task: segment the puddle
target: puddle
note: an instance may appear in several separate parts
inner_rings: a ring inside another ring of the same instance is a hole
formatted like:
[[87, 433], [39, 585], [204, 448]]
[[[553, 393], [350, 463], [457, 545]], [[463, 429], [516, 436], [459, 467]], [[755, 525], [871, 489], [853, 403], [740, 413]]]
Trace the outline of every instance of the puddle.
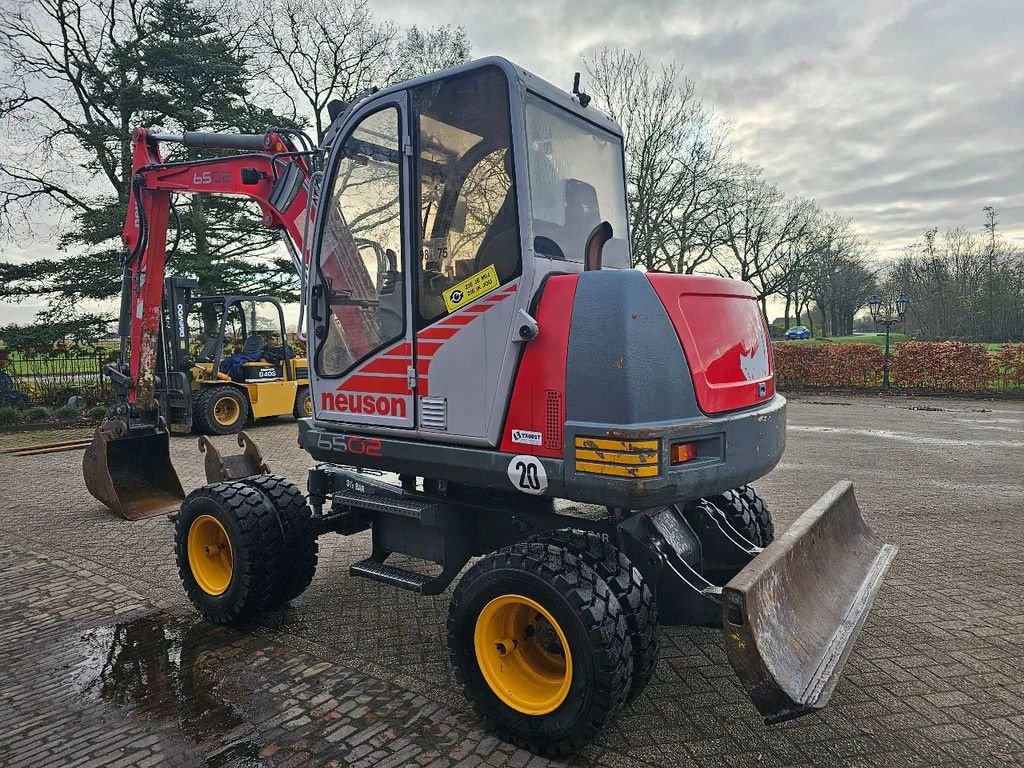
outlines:
[[201, 764], [213, 768], [258, 768], [267, 764], [258, 756], [262, 745], [254, 741], [255, 731], [242, 714], [239, 703], [248, 693], [225, 678], [225, 663], [218, 651], [230, 642], [220, 629], [195, 621], [179, 620], [160, 614], [153, 614], [122, 623], [94, 628], [81, 635], [79, 660], [73, 671], [73, 683], [85, 698], [114, 705], [136, 716], [173, 722], [183, 737], [207, 752], [207, 759]]

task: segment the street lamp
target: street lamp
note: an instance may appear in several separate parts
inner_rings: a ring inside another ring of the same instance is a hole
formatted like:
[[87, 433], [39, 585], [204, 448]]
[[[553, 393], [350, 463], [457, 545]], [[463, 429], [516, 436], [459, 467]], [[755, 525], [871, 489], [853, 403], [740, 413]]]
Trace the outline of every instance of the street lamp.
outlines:
[[882, 387], [884, 391], [890, 391], [890, 335], [892, 326], [904, 321], [909, 302], [905, 292], [901, 289], [894, 303], [886, 302], [883, 312], [883, 299], [877, 294], [872, 295], [868, 301], [869, 312], [876, 325], [883, 325], [885, 329], [885, 341]]

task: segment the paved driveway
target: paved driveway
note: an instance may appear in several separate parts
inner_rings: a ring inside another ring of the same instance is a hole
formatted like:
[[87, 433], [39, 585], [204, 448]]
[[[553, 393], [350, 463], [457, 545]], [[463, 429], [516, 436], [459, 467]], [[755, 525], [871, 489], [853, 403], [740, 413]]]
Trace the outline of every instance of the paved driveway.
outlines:
[[[76, 453], [0, 460], [0, 738], [0, 766], [113, 765], [253, 766], [266, 765], [547, 765], [487, 735], [455, 689], [446, 665], [443, 627], [448, 595], [426, 598], [347, 576], [347, 566], [368, 552], [368, 536], [323, 539], [320, 569], [310, 589], [289, 608], [243, 628], [217, 629], [196, 620], [180, 589], [171, 551], [171, 525], [164, 518], [129, 524], [110, 515], [86, 494]], [[816, 766], [1020, 766], [1024, 755], [1024, 405], [1001, 403], [818, 396], [791, 399], [789, 445], [783, 464], [758, 484], [783, 528], [839, 478], [852, 479], [869, 523], [902, 548], [832, 703], [823, 713], [769, 728], [762, 725], [733, 677], [715, 630], [666, 627], [662, 659], [651, 686], [576, 762], [581, 765]], [[308, 459], [295, 446], [295, 424], [284, 419], [251, 430], [273, 469], [302, 483]], [[202, 464], [193, 439], [174, 439], [171, 450], [186, 489], [202, 483]]]

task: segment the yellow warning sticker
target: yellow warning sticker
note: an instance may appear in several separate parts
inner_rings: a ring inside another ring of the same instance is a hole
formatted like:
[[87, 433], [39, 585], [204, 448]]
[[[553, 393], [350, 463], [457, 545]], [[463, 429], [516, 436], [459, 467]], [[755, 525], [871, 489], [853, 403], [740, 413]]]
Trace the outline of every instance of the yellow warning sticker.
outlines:
[[448, 312], [452, 312], [491, 292], [500, 287], [500, 283], [495, 266], [491, 265], [451, 287], [446, 289], [443, 296]]

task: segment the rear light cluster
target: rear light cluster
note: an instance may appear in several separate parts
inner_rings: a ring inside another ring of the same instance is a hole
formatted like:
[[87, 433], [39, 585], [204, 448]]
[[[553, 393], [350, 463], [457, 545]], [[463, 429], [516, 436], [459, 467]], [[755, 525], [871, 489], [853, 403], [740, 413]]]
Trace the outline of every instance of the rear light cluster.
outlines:
[[575, 439], [575, 470], [580, 473], [639, 478], [656, 477], [659, 473], [659, 440], [619, 440], [578, 436]]

